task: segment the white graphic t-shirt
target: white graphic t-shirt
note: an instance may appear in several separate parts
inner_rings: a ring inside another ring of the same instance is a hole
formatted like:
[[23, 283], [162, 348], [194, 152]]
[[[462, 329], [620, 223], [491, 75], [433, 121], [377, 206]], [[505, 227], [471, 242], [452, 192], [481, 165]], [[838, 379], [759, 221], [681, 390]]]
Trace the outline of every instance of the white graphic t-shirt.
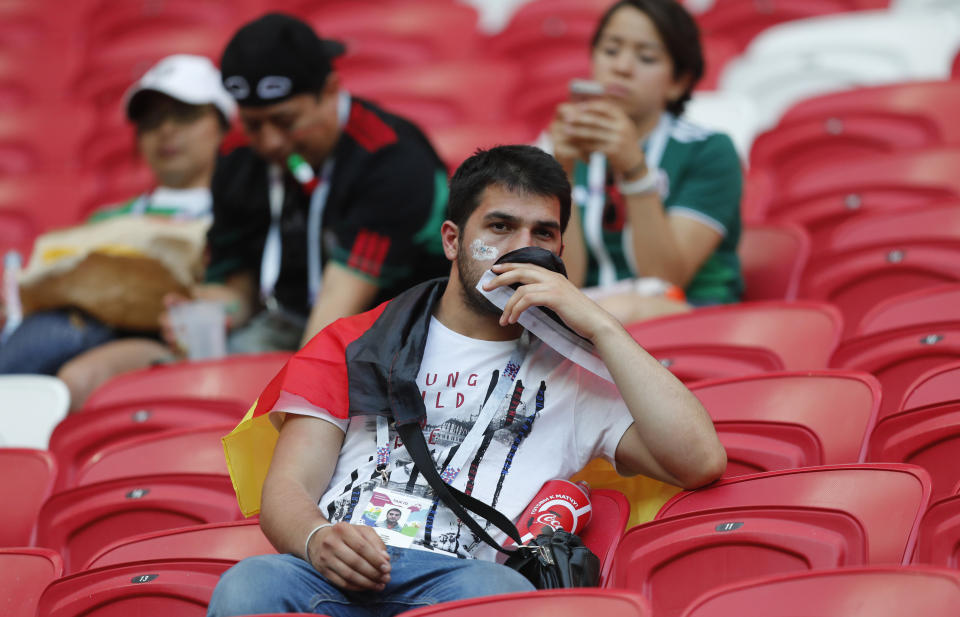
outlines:
[[[633, 421], [615, 385], [571, 362], [534, 338], [508, 394], [509, 401], [494, 417], [474, 452], [470, 452], [453, 486], [489, 504], [515, 522], [546, 480], [571, 477], [597, 455], [612, 462], [621, 437]], [[414, 467], [394, 428], [390, 427], [390, 456], [385, 479], [376, 472], [377, 420], [372, 416], [341, 420], [295, 396], [285, 393], [278, 401], [274, 411], [314, 416], [337, 424], [346, 434], [334, 475], [318, 506], [331, 522], [346, 521], [383, 528], [389, 515], [415, 548], [440, 549], [460, 556], [494, 560], [497, 552], [476, 536], [433, 496], [433, 492]], [[439, 471], [445, 468], [476, 421], [485, 398], [492, 395], [495, 385], [518, 343], [514, 341], [485, 341], [468, 338], [449, 329], [434, 318], [431, 324], [417, 381], [428, 415], [422, 432]], [[507, 537], [491, 524], [486, 531], [502, 543]], [[384, 505], [382, 490], [395, 497]], [[501, 402], [492, 400], [487, 404], [499, 406]]]

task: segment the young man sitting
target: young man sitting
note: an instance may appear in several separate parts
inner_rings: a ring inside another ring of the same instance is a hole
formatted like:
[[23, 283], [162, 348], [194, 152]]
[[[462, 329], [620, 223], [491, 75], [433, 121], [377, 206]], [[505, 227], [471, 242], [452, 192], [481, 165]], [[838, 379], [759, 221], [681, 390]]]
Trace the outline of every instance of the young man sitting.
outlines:
[[[515, 521], [546, 480], [570, 477], [597, 455], [613, 461], [622, 474], [642, 474], [691, 489], [720, 477], [727, 459], [708, 415], [694, 396], [629, 336], [616, 319], [580, 292], [563, 275], [530, 263], [494, 263], [498, 256], [529, 246], [560, 254], [562, 233], [570, 215], [570, 187], [562, 168], [548, 155], [530, 146], [503, 146], [478, 152], [462, 164], [451, 181], [448, 218], [442, 225], [443, 248], [452, 263], [449, 278], [426, 282], [371, 311], [335, 322], [311, 340], [270, 383], [253, 410], [253, 417], [271, 418], [282, 427], [262, 490], [261, 528], [281, 554], [246, 558], [223, 575], [210, 603], [209, 616], [291, 611], [344, 615], [393, 615], [418, 606], [478, 596], [534, 589], [521, 574], [494, 561], [497, 552], [478, 538], [435, 498], [397, 435], [395, 423], [419, 419], [434, 462], [451, 485], [487, 503]], [[591, 343], [614, 382], [595, 375], [524, 331], [517, 319], [534, 305], [552, 310], [566, 325]], [[385, 544], [375, 522], [388, 503], [410, 504], [421, 498], [431, 511], [413, 537]], [[496, 275], [481, 287], [486, 291], [520, 285], [501, 311], [476, 287], [487, 269]]]

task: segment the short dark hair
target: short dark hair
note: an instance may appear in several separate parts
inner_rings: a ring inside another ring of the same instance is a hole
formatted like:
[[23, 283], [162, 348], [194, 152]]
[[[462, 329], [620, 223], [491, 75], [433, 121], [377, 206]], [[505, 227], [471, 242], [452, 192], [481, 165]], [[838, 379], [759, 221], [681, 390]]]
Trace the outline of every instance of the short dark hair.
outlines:
[[392, 507], [387, 512], [387, 514], [391, 514], [390, 513], [395, 511], [401, 514], [402, 516], [402, 511], [400, 508]]
[[459, 166], [451, 179], [446, 217], [462, 230], [468, 219], [479, 205], [484, 191], [489, 186], [500, 186], [514, 193], [558, 198], [560, 205], [560, 218], [561, 230], [565, 230], [570, 217], [571, 205], [571, 186], [563, 169], [553, 157], [537, 147], [526, 145], [502, 145], [487, 149], [479, 149]]
[[620, 0], [611, 6], [601, 18], [591, 40], [591, 49], [595, 49], [605, 28], [614, 14], [623, 7], [632, 7], [644, 13], [653, 23], [668, 52], [673, 64], [673, 78], [688, 77], [690, 81], [684, 93], [676, 100], [668, 103], [667, 110], [678, 116], [682, 114], [695, 86], [703, 76], [705, 66], [698, 26], [690, 13], [677, 0]]

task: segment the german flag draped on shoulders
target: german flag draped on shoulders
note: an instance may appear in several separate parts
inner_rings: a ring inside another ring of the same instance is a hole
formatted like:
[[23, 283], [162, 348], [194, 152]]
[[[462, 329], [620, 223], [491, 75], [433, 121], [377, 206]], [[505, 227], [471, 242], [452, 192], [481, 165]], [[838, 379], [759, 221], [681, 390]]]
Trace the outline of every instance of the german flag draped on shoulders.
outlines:
[[415, 381], [422, 357], [431, 314], [446, 285], [445, 277], [420, 284], [369, 311], [335, 321], [319, 333], [294, 355], [270, 382], [236, 428], [223, 438], [225, 457], [241, 511], [246, 517], [259, 513], [262, 488], [277, 440], [282, 419], [271, 413], [282, 392], [299, 396], [339, 418], [346, 419], [353, 415], [377, 414], [391, 416], [400, 424], [420, 420], [426, 414]]

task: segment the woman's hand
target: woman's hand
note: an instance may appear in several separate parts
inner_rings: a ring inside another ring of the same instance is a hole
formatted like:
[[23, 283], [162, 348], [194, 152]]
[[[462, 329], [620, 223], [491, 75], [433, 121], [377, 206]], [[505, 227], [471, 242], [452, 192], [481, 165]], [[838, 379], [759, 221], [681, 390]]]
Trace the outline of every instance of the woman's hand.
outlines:
[[568, 102], [558, 105], [554, 117], [549, 125], [548, 132], [553, 143], [553, 156], [562, 166], [568, 177], [572, 177], [574, 165], [577, 160], [586, 161], [588, 156], [577, 146], [572, 141], [571, 121], [577, 116], [577, 104]]
[[628, 180], [643, 176], [647, 172], [644, 156], [636, 126], [631, 118], [614, 102], [604, 99], [597, 99], [570, 105], [572, 109], [567, 112], [568, 120], [563, 127], [566, 134], [566, 141], [571, 147], [587, 153], [597, 151], [605, 155], [610, 166], [616, 173], [626, 176]]

